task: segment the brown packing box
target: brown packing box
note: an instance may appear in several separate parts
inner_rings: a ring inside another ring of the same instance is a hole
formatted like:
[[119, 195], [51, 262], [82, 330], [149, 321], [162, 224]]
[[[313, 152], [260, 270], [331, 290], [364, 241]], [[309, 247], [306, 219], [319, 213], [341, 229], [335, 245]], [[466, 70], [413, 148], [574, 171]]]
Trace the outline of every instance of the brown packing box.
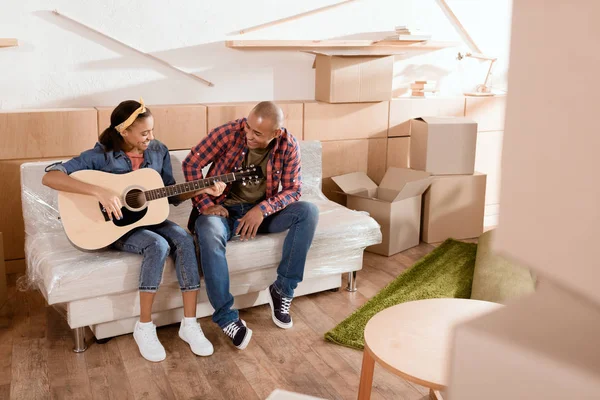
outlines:
[[387, 138], [389, 103], [386, 102], [333, 104], [317, 101], [304, 103], [304, 140], [317, 140], [321, 141], [381, 138]]
[[426, 172], [399, 168], [389, 168], [386, 173], [379, 187], [363, 173], [359, 172], [333, 177], [333, 180], [347, 196], [347, 208], [368, 212], [381, 226], [382, 234], [382, 243], [367, 248], [366, 250], [375, 253], [388, 256], [398, 253], [419, 244], [422, 195], [431, 182], [430, 174]]
[[316, 72], [315, 77], [315, 96], [316, 100], [332, 103], [357, 102], [373, 102], [390, 100], [392, 95], [392, 88], [394, 56], [335, 56], [317, 53], [315, 63]]
[[405, 97], [403, 98], [397, 98], [390, 101], [389, 118], [389, 124], [388, 137], [395, 137], [410, 136], [410, 123], [411, 119], [423, 116], [447, 116], [465, 117], [465, 101], [464, 97], [441, 97], [415, 98]]
[[415, 169], [429, 172], [433, 175], [474, 174], [477, 134], [477, 122], [463, 117], [423, 117], [411, 120], [410, 166]]
[[7, 292], [7, 288], [6, 273], [4, 256], [3, 245], [3, 236], [0, 231], [0, 318], [1, 320], [3, 306], [4, 308], [5, 304], [6, 306], [8, 293]]
[[423, 208], [422, 241], [429, 243], [441, 242], [448, 238], [463, 239], [479, 237], [483, 232], [485, 203], [486, 175], [477, 172], [472, 175], [460, 175], [434, 176], [430, 186], [423, 196]]

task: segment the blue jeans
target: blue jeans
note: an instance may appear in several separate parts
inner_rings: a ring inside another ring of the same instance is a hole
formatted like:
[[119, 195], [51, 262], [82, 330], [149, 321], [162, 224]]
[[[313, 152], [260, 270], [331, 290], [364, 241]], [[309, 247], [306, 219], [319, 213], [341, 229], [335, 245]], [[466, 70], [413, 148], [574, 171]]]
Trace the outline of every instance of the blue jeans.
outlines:
[[177, 277], [182, 291], [198, 290], [200, 283], [199, 271], [193, 237], [185, 230], [174, 222], [167, 220], [161, 224], [137, 228], [129, 232], [114, 243], [113, 247], [122, 251], [143, 255], [139, 281], [139, 290], [145, 292], [156, 292], [161, 282], [165, 262], [168, 256], [172, 255], [174, 259]]
[[[200, 215], [195, 222], [195, 231], [198, 241], [200, 260], [203, 271], [209, 301], [215, 310], [212, 319], [222, 328], [239, 318], [238, 310], [231, 309], [235, 300], [230, 292], [230, 280], [226, 255], [226, 243], [233, 235], [237, 226], [237, 220], [243, 217], [254, 205], [250, 204], [238, 204], [227, 208], [229, 212], [229, 218], [212, 215]], [[312, 203], [299, 201], [291, 204], [282, 210], [265, 218], [259, 228], [258, 233], [271, 233], [282, 232], [289, 229], [283, 245], [282, 258], [277, 270], [277, 278], [274, 284], [277, 291], [287, 297], [293, 297], [294, 290], [302, 280], [307, 254], [312, 242], [318, 221], [318, 208]]]

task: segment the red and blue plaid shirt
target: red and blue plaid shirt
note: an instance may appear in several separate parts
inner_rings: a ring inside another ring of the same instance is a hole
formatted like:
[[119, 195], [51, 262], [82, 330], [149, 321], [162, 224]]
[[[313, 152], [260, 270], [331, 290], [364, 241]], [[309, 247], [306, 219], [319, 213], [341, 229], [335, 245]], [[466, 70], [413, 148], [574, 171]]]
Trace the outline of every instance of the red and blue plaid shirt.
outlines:
[[[248, 151], [246, 140], [245, 127], [246, 119], [242, 118], [213, 129], [198, 145], [191, 149], [189, 154], [182, 163], [183, 173], [187, 181], [202, 179], [202, 168], [212, 163], [206, 177], [230, 173], [242, 168], [242, 163]], [[266, 199], [258, 204], [265, 217], [284, 208], [291, 203], [298, 201], [301, 195], [301, 157], [298, 141], [283, 127], [282, 132], [275, 140], [274, 146], [270, 154], [265, 175], [267, 181], [266, 188]], [[210, 207], [225, 202], [231, 186], [227, 186], [223, 194], [216, 198], [206, 194], [197, 196], [192, 199], [194, 205], [200, 213]], [[282, 189], [280, 193], [278, 189], [280, 182]]]

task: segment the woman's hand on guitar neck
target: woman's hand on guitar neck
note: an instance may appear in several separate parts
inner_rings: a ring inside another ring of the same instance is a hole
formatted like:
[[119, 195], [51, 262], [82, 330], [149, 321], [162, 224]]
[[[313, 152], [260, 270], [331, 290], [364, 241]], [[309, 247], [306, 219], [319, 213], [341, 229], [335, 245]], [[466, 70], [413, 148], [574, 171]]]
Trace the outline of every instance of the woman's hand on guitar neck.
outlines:
[[111, 220], [114, 218], [119, 219], [123, 217], [121, 210], [122, 206], [121, 200], [118, 195], [111, 191], [107, 189], [98, 186], [95, 191], [94, 195], [102, 205]]

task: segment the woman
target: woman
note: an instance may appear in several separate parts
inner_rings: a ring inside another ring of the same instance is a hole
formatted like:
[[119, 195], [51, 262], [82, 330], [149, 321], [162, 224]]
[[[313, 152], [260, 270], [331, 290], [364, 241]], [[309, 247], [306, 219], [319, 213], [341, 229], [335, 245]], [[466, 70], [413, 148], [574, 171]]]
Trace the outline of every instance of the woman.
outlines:
[[[192, 351], [197, 355], [206, 356], [213, 354], [213, 346], [205, 337], [196, 318], [196, 300], [200, 283], [199, 272], [193, 238], [183, 228], [171, 221], [167, 220], [161, 224], [133, 229], [111, 245], [119, 250], [143, 255], [139, 281], [140, 319], [136, 323], [133, 335], [142, 356], [150, 361], [157, 362], [165, 359], [166, 353], [156, 334], [156, 328], [151, 318], [153, 300], [160, 283], [166, 258], [170, 255], [174, 258], [177, 276], [183, 297], [184, 315], [178, 335], [190, 345]], [[154, 140], [153, 131], [154, 120], [150, 111], [141, 101], [128, 100], [119, 104], [112, 112], [110, 125], [101, 135], [95, 147], [64, 163], [55, 164], [49, 167], [42, 180], [43, 184], [57, 190], [94, 196], [102, 205], [110, 218], [122, 218], [121, 208], [122, 204], [118, 194], [99, 186], [85, 183], [69, 176], [74, 171], [90, 169], [113, 173], [126, 173], [142, 168], [152, 168], [159, 172], [166, 187], [175, 184], [168, 148], [158, 140]], [[176, 205], [185, 200], [203, 193], [218, 197], [223, 192], [225, 184], [217, 181], [214, 186], [191, 193], [169, 198], [169, 202]]]

